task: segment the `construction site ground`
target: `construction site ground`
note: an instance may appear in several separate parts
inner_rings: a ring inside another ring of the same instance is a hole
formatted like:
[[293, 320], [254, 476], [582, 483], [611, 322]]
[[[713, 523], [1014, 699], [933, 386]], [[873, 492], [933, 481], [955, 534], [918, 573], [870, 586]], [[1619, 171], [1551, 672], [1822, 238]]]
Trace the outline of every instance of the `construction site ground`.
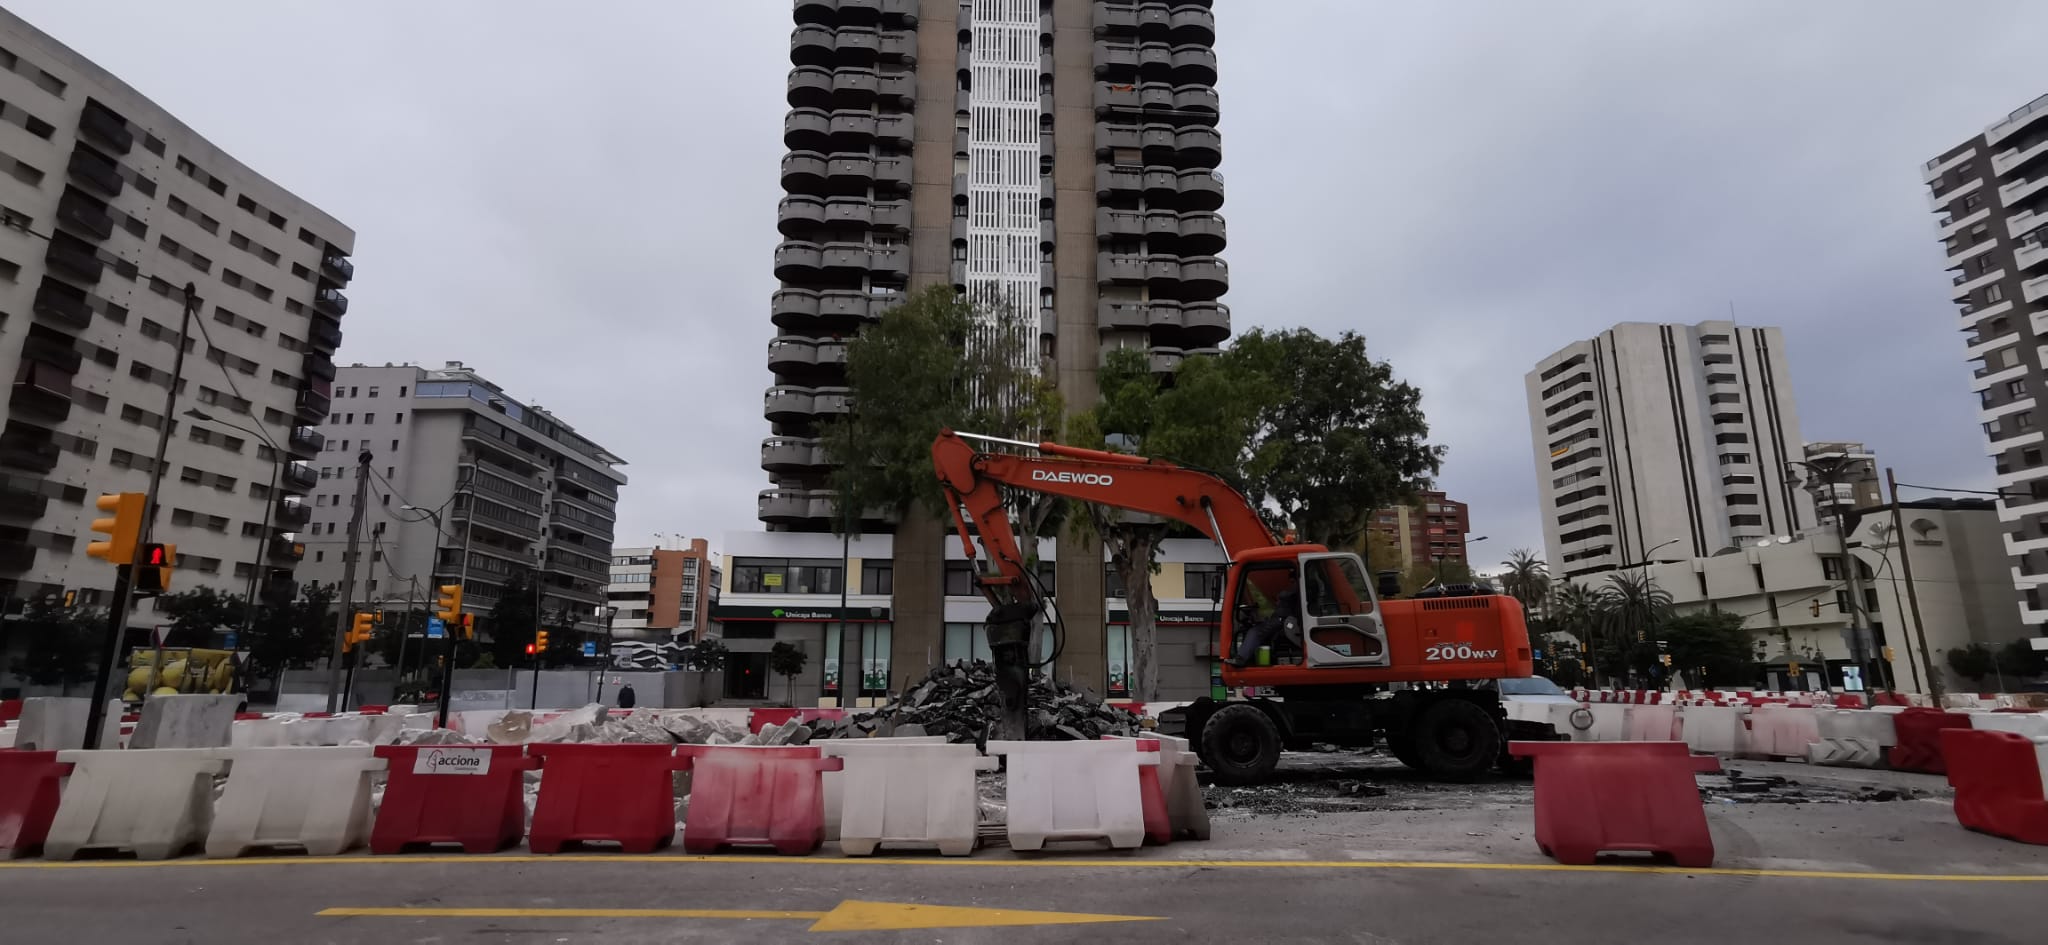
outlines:
[[300, 858], [0, 864], [0, 914], [7, 915], [7, 940], [230, 943], [313, 942], [766, 942], [835, 939], [858, 942], [1070, 942], [1083, 935], [1121, 942], [1420, 942], [1424, 941], [1727, 942], [1767, 933], [1771, 940], [2016, 942], [2031, 936], [2048, 883], [2048, 858], [2041, 850], [1958, 828], [1941, 777], [1736, 760], [1732, 776], [1699, 777], [1718, 857], [1712, 870], [1681, 870], [1623, 857], [1592, 867], [1560, 867], [1534, 848], [1529, 782], [1504, 777], [1472, 785], [1431, 784], [1371, 754], [1289, 753], [1280, 782], [1255, 788], [1210, 787], [1213, 839], [1116, 854], [1083, 844], [1027, 856], [994, 845], [963, 861], [924, 853], [845, 859], [830, 845], [816, 857], [583, 854]]

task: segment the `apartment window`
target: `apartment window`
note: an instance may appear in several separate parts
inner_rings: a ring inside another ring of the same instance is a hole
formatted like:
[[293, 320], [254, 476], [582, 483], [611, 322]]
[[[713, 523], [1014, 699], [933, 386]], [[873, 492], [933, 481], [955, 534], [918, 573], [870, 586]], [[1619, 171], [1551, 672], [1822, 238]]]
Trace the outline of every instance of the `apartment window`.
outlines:
[[2039, 466], [2043, 461], [2043, 452], [2038, 448], [2029, 447], [2022, 451], [2022, 460], [2025, 465], [2029, 467]]
[[2012, 416], [2013, 424], [2014, 429], [2021, 430], [2033, 429], [2034, 423], [2032, 411], [2023, 411]]
[[1763, 523], [1761, 516], [1752, 514], [1727, 516], [1730, 525], [1735, 527], [1750, 526], [1759, 526]]
[[1976, 209], [1982, 205], [1983, 201], [1981, 192], [1974, 192], [1965, 196], [1964, 201], [1963, 208], [1965, 212], [1971, 211]]
[[1834, 556], [1822, 556], [1821, 561], [1824, 579], [1831, 581], [1841, 580], [1843, 572], [1841, 558]]
[[972, 563], [965, 561], [945, 561], [942, 583], [944, 596], [971, 596], [975, 594], [973, 579], [974, 572]]
[[1984, 288], [1984, 297], [1987, 303], [1995, 303], [2004, 300], [2005, 296], [2001, 285], [1994, 283]]
[[1221, 600], [1226, 566], [1219, 564], [1186, 564], [1184, 568], [1184, 597], [1191, 599], [1208, 600]]
[[370, 424], [375, 422], [375, 414], [371, 413], [365, 413], [363, 422], [366, 424]]
[[403, 424], [404, 413], [399, 412], [393, 414], [393, 420], [394, 424]]
[[2012, 398], [2020, 398], [2025, 396], [2025, 384], [2024, 380], [2014, 380], [2007, 383], [2006, 387], [2008, 396]]
[[370, 386], [367, 390], [367, 396], [371, 398], [375, 398], [379, 396], [379, 389], [375, 386]]

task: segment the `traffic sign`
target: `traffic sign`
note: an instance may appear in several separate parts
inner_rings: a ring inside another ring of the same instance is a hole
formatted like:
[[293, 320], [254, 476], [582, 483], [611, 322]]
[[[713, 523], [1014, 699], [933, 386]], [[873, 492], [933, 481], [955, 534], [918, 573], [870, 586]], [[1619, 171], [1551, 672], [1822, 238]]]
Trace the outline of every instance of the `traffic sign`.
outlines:
[[429, 617], [426, 624], [426, 636], [430, 639], [439, 639], [445, 637], [445, 625], [440, 617]]
[[582, 644], [582, 655], [585, 657], [595, 657], [597, 654], [597, 644], [593, 641], [584, 641]]

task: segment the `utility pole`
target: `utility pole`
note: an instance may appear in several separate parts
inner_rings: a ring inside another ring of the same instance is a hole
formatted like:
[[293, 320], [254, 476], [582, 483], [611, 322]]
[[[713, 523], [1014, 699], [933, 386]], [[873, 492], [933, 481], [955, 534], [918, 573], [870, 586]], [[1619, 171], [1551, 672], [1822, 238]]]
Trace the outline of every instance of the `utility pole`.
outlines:
[[[446, 641], [444, 662], [442, 667], [437, 727], [446, 728], [452, 695], [458, 637], [467, 630], [467, 616], [457, 612], [457, 625], [444, 627]], [[461, 489], [470, 499], [465, 506], [466, 512], [463, 545], [457, 572], [456, 587], [466, 591], [466, 580], [473, 532], [475, 471], [473, 466]], [[435, 549], [438, 556], [440, 538], [443, 532], [440, 520], [437, 515], [434, 519], [436, 531]]]
[[[175, 424], [177, 397], [194, 314], [202, 301], [196, 292], [196, 285], [188, 281], [184, 288], [184, 302], [171, 375], [166, 385], [165, 405], [159, 422], [154, 457], [148, 475], [137, 547], [151, 542], [157, 513], [157, 501], [172, 429]], [[111, 681], [118, 669], [120, 652], [125, 635], [132, 594], [132, 561], [118, 563], [107, 628], [102, 643], [102, 658], [94, 684], [92, 702], [89, 707], [84, 747], [90, 749], [99, 747]]]
[[[406, 650], [414, 612], [419, 607], [418, 598], [419, 593], [417, 575], [409, 577], [408, 609], [405, 620], [400, 624], [400, 644], [398, 649], [396, 670], [398, 681], [402, 684], [404, 679]], [[424, 635], [424, 625], [422, 631]]]
[[1904, 530], [1898, 495], [1898, 486], [1892, 467], [1886, 467], [1886, 477], [1891, 503], [1894, 536], [1899, 550], [1908, 599], [1915, 627], [1916, 638], [1921, 652], [1921, 659], [1926, 671], [1929, 694], [1938, 705], [1945, 690], [1929, 649], [1917, 599], [1917, 593], [1910, 562], [1909, 538]]
[[[1865, 630], [1874, 622], [1865, 603], [1865, 593], [1860, 574], [1860, 564], [1850, 547], [1845, 511], [1841, 504], [1838, 488], [1848, 468], [1848, 460], [1844, 457], [1824, 457], [1818, 460], [1787, 461], [1787, 474], [1794, 477], [1792, 483], [1797, 487], [1796, 472], [1789, 467], [1804, 466], [1814, 482], [1827, 488], [1827, 504], [1833, 516], [1834, 529], [1842, 550], [1842, 565], [1851, 603], [1848, 608], [1841, 608], [1849, 625], [1846, 640], [1852, 661], [1861, 673], [1868, 670], [1872, 655], [1867, 648]], [[1858, 613], [1862, 616], [1862, 627], [1858, 626]]]
[[341, 606], [337, 614], [331, 649], [327, 711], [334, 712], [339, 704], [345, 703], [345, 697], [341, 690], [343, 683], [343, 637], [350, 625], [353, 594], [361, 529], [366, 510], [372, 453], [364, 449], [357, 457], [357, 486], [355, 490], [344, 558], [344, 574], [340, 597]]
[[538, 691], [544, 652], [539, 644], [541, 640], [541, 628], [543, 624], [541, 613], [542, 597], [542, 574], [541, 565], [537, 562], [533, 573], [535, 613], [533, 618], [534, 660], [532, 674], [532, 691], [530, 695], [530, 710], [537, 710]]

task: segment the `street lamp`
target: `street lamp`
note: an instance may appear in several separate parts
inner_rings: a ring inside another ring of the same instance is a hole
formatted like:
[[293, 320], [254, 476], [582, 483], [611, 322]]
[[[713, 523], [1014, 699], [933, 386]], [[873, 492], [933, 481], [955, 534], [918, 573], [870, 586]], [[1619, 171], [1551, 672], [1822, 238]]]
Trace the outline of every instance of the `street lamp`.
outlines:
[[282, 467], [290, 460], [289, 454], [281, 448], [258, 427], [252, 428], [213, 416], [197, 408], [189, 408], [183, 414], [194, 420], [230, 428], [254, 435], [265, 443], [273, 452], [272, 468], [262, 524], [259, 534], [258, 552], [253, 560], [246, 591], [242, 630], [244, 635], [253, 634], [258, 577], [262, 572], [267, 559], [275, 508], [279, 501], [277, 494]]
[[[446, 641], [445, 656], [440, 688], [440, 700], [437, 724], [445, 728], [453, 692], [453, 677], [457, 639], [460, 631], [459, 626], [444, 628]], [[468, 493], [470, 505], [465, 508], [465, 527], [461, 554], [457, 570], [457, 586], [466, 589], [466, 580], [473, 534], [475, 472], [473, 466], [457, 494]], [[403, 505], [402, 510], [424, 512], [434, 521], [436, 532], [435, 552], [437, 558], [441, 539], [445, 533], [439, 511], [426, 509], [411, 505]]]

